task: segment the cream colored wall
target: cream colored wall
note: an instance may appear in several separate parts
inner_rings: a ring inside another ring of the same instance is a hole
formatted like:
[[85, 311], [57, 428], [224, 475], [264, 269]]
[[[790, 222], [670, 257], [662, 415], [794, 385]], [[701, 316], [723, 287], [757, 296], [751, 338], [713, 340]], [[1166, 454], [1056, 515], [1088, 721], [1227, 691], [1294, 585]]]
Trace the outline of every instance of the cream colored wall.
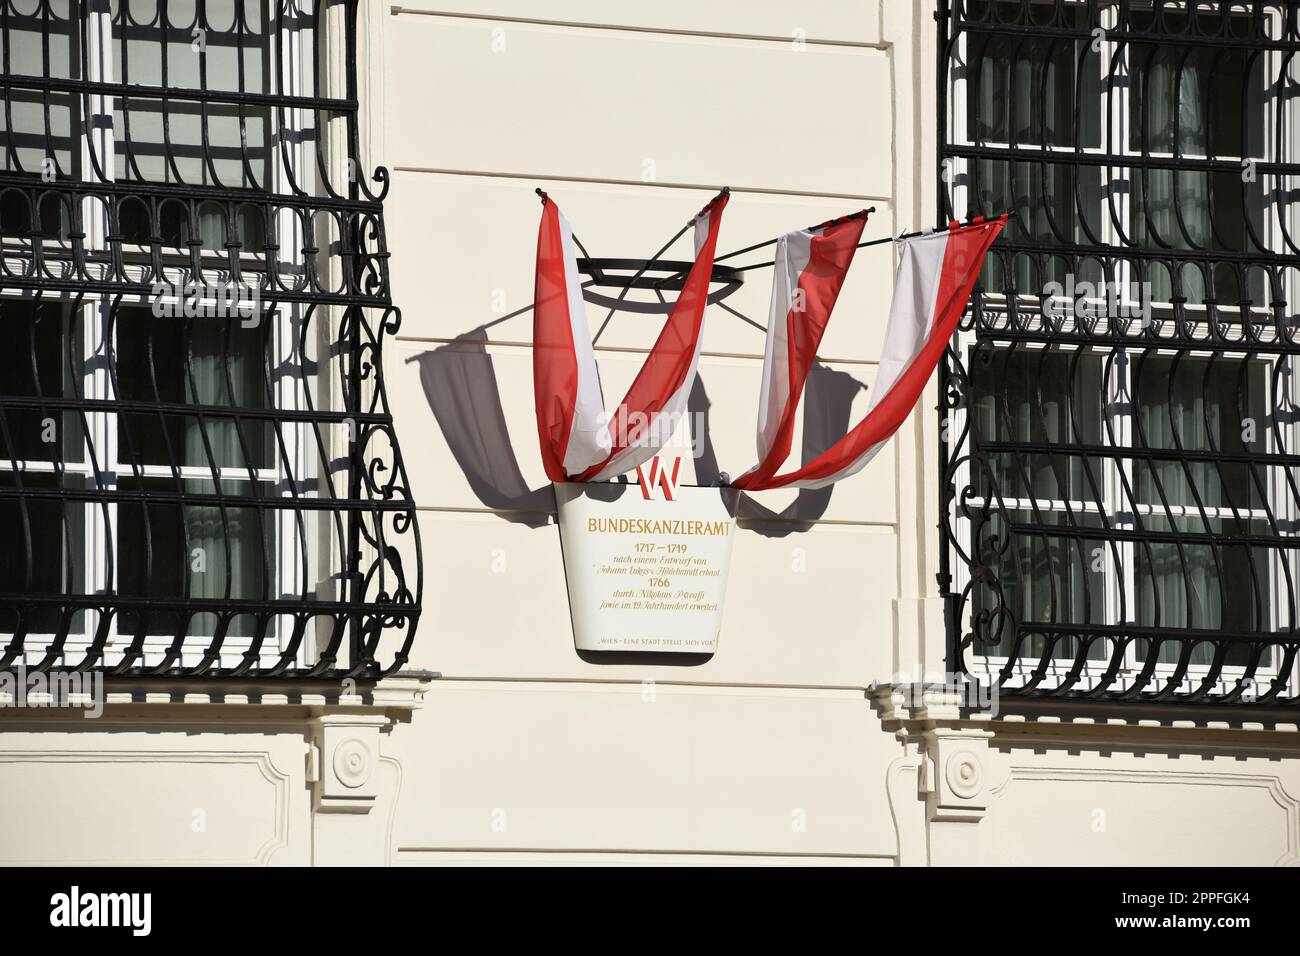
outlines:
[[[400, 861], [439, 861], [522, 851], [765, 854], [886, 861], [897, 853], [883, 769], [901, 751], [865, 701], [864, 687], [895, 672], [896, 601], [922, 587], [911, 510], [922, 490], [914, 425], [862, 475], [829, 494], [768, 493], [757, 500], [773, 514], [738, 534], [718, 654], [697, 667], [586, 663], [574, 651], [557, 528], [537, 450], [531, 379], [531, 301], [540, 186], [554, 196], [593, 255], [648, 257], [724, 184], [733, 187], [719, 249], [732, 249], [868, 205], [878, 207], [867, 234], [881, 237], [917, 224], [916, 197], [897, 186], [895, 112], [910, 117], [911, 80], [890, 42], [912, 28], [876, 3], [428, 3], [382, 8], [373, 34], [383, 67], [372, 92], [383, 103], [382, 161], [394, 170], [387, 215], [395, 296], [403, 311], [403, 329], [387, 356], [386, 376], [420, 515], [425, 561], [425, 613], [413, 663], [442, 672], [420, 716], [395, 734], [409, 761], [395, 830]], [[709, 311], [700, 370], [717, 466], [735, 475], [751, 466], [763, 333], [715, 306]], [[888, 245], [861, 253], [822, 349], [832, 387], [855, 399], [845, 413], [860, 413], [875, 370], [893, 264]], [[606, 398], [621, 395], [660, 328], [657, 317], [619, 313], [598, 344]], [[771, 272], [757, 272], [727, 304], [765, 323]], [[499, 397], [507, 437], [493, 426], [491, 408], [454, 407], [472, 381]], [[448, 440], [445, 419], [477, 415], [480, 433]], [[606, 310], [589, 305], [593, 331]]]
[[288, 721], [242, 718], [232, 713], [155, 720], [136, 711], [129, 719], [115, 709], [97, 720], [85, 720], [76, 712], [5, 712], [0, 745], [0, 864], [305, 865], [312, 863], [312, 817], [303, 731]]
[[[596, 255], [647, 256], [725, 182], [735, 190], [722, 230], [726, 250], [866, 204], [878, 206], [870, 236], [932, 222], [933, 64], [931, 0], [786, 4], [489, 0], [396, 8], [364, 3], [361, 88], [370, 158], [395, 170], [387, 212], [394, 287], [405, 325], [386, 355], [389, 391], [420, 514], [425, 576], [425, 609], [411, 664], [445, 676], [392, 679], [358, 699], [318, 686], [143, 685], [114, 690], [103, 717], [0, 706], [0, 863], [490, 863], [1175, 864], [1294, 863], [1300, 855], [1300, 733], [1275, 715], [1113, 709], [991, 721], [965, 718], [942, 693], [914, 702], [889, 681], [943, 671], [943, 619], [935, 593], [936, 441], [932, 395], [866, 471], [822, 498], [762, 495], [773, 517], [747, 523], [737, 540], [719, 652], [700, 667], [587, 663], [574, 653], [559, 545], [533, 435], [528, 313], [479, 329], [529, 304], [538, 209], [534, 185], [550, 190]], [[701, 366], [717, 462], [733, 474], [749, 466], [762, 335], [714, 307]], [[861, 394], [873, 379], [891, 267], [887, 245], [861, 254], [823, 351], [835, 382]], [[621, 393], [658, 325], [650, 318], [622, 315], [612, 323], [598, 353], [607, 397]], [[762, 321], [768, 289], [759, 273], [729, 303]], [[491, 457], [496, 401], [506, 439]], [[654, 158], [658, 182], [641, 182], [643, 159]], [[489, 401], [464, 408], [476, 385]], [[450, 442], [448, 429], [478, 427]]]
[[[1149, 863], [1290, 862], [1296, 858], [1300, 780], [1293, 725], [1260, 724], [1259, 733], [1218, 730], [1213, 719], [968, 721], [934, 700], [909, 710], [867, 685], [944, 671], [942, 612], [935, 593], [937, 501], [933, 393], [870, 468], [824, 497], [761, 494], [769, 519], [748, 522], [737, 539], [719, 652], [700, 667], [605, 665], [581, 660], [573, 649], [559, 545], [534, 436], [529, 342], [538, 185], [554, 195], [593, 255], [647, 256], [724, 183], [734, 188], [719, 249], [733, 249], [867, 204], [878, 207], [866, 235], [881, 236], [932, 223], [935, 121], [932, 0], [785, 4], [426, 0], [371, 10], [373, 149], [395, 173], [388, 214], [394, 288], [405, 322], [386, 369], [421, 518], [426, 576], [425, 612], [414, 663], [443, 672], [416, 718], [393, 733], [405, 767], [393, 836], [394, 863], [545, 862]], [[715, 306], [708, 315], [701, 368], [716, 466], [735, 474], [749, 466], [763, 335]], [[874, 376], [893, 263], [888, 245], [861, 252], [821, 351], [834, 383], [856, 391], [855, 412]], [[653, 318], [619, 314], [598, 349], [606, 397], [621, 395], [659, 326]], [[756, 273], [728, 304], [763, 322], [770, 274]], [[480, 431], [449, 441], [445, 425], [477, 414]], [[501, 404], [459, 408], [475, 382]], [[588, 306], [594, 327], [606, 310]]]
[[1147, 725], [1131, 721], [1102, 729], [1085, 724], [1014, 724], [1002, 727], [995, 750], [987, 758], [991, 796], [988, 817], [981, 824], [980, 861], [1000, 866], [1062, 865], [1219, 866], [1300, 866], [1300, 752], [1295, 724], [1229, 726], [1227, 722]]

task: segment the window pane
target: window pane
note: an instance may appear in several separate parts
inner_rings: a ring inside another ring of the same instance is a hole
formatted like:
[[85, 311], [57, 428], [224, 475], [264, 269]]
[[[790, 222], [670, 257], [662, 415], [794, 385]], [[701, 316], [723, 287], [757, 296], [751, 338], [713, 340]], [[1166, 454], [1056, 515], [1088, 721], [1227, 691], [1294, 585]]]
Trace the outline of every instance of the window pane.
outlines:
[[[1072, 257], [1051, 254], [1050, 245], [1087, 244], [1103, 235], [1102, 171], [1098, 166], [981, 160], [972, 163], [971, 193], [974, 209], [989, 213], [1016, 211], [1003, 232], [1009, 240], [1032, 240], [1045, 248], [1033, 253], [1019, 252], [1011, 259], [1011, 271], [1004, 270], [998, 256], [988, 257], [984, 277], [985, 287], [993, 292], [1040, 294], [1048, 283], [1069, 284]], [[1095, 284], [1104, 278], [1095, 259], [1074, 267], [1074, 284], [1086, 281]]]
[[[1192, 48], [1149, 44], [1133, 46], [1128, 55], [1132, 70], [1132, 116], [1128, 140], [1131, 151], [1226, 159], [1263, 156], [1265, 121], [1265, 57], [1237, 48], [1212, 46]], [[1139, 245], [1176, 250], [1255, 251], [1263, 240], [1267, 205], [1266, 177], [1247, 177], [1237, 171], [1215, 172], [1188, 170], [1149, 169], [1135, 172], [1133, 184], [1133, 237]], [[1248, 297], [1255, 306], [1265, 305], [1265, 285], [1262, 273], [1253, 273], [1247, 288], [1232, 270], [1219, 270], [1193, 263], [1154, 266], [1148, 276], [1150, 300], [1166, 303], [1178, 297], [1195, 306], [1210, 300], [1233, 307]], [[1218, 14], [1203, 14], [1197, 27], [1207, 36], [1219, 33]], [[1185, 30], [1187, 16], [1165, 11], [1171, 30]]]
[[[0, 171], [26, 175], [34, 183], [80, 178], [80, 98], [76, 93], [23, 89], [21, 76], [80, 79], [80, 54], [77, 6], [69, 0], [30, 3], [30, 11], [7, 7], [7, 42], [0, 50], [0, 74], [7, 75], [5, 110], [0, 111]], [[0, 188], [0, 237], [25, 239], [34, 235], [66, 241], [70, 228], [71, 211], [64, 197], [29, 192], [25, 187]]]
[[260, 321], [255, 327], [245, 328], [241, 320], [220, 318], [159, 318], [141, 309], [122, 309], [116, 319], [116, 382], [120, 399], [218, 407], [202, 416], [181, 411], [118, 414], [119, 457], [128, 464], [262, 470], [272, 465], [271, 430], [265, 421], [217, 413], [222, 409], [267, 409], [266, 361], [269, 321]]
[[[1246, 252], [1255, 251], [1264, 234], [1265, 185], [1263, 177], [1251, 183], [1236, 172], [1216, 173], [1151, 169], [1137, 172], [1133, 184], [1133, 238], [1138, 245], [1171, 250]], [[1262, 270], [1251, 270], [1244, 284], [1234, 269], [1217, 269], [1207, 262], [1174, 260], [1173, 267], [1163, 261], [1155, 263], [1146, 272], [1148, 301], [1169, 302], [1178, 297], [1191, 305], [1202, 305], [1211, 299], [1221, 305], [1236, 306], [1247, 298], [1257, 307], [1267, 304], [1265, 275]]]
[[[1076, 513], [1073, 518], [1062, 512], [1044, 512], [1036, 515], [1026, 510], [1008, 511], [1010, 521], [1041, 526], [1041, 532], [1014, 532], [996, 510], [976, 530], [976, 540], [984, 543], [982, 556], [994, 580], [978, 583], [972, 591], [972, 611], [975, 620], [976, 652], [991, 656], [1013, 656], [1030, 664], [1050, 649], [1050, 658], [1074, 658], [1083, 647], [1083, 639], [1043, 625], [1106, 624], [1105, 601], [1108, 568], [1113, 565], [1112, 554], [1104, 540], [1052, 533], [1051, 527], [1101, 528], [1100, 516]], [[1106, 658], [1107, 647], [1099, 640], [1088, 647], [1089, 659]], [[977, 639], [986, 635], [991, 641]]]
[[[1263, 156], [1264, 128], [1265, 58], [1248, 49], [1214, 45], [1188, 48], [1171, 44], [1133, 44], [1127, 52], [1132, 75], [1133, 122], [1129, 131], [1129, 149], [1142, 153], [1144, 144], [1150, 152], [1225, 157]], [[1201, 14], [1197, 28], [1203, 35], [1218, 35], [1220, 18], [1217, 14]], [[1174, 32], [1186, 30], [1187, 16], [1166, 8], [1161, 17]]]
[[[1174, 458], [1134, 460], [1134, 492], [1139, 504], [1155, 507], [1140, 517], [1149, 532], [1234, 536], [1271, 534], [1267, 520], [1252, 517], [1244, 511], [1267, 507], [1267, 469], [1219, 457], [1266, 451], [1268, 425], [1265, 413], [1268, 363], [1229, 358], [1181, 358], [1151, 356], [1134, 362], [1135, 391], [1138, 399], [1138, 421], [1133, 443], [1139, 447], [1210, 454], [1199, 461], [1187, 453]], [[1140, 542], [1135, 546], [1139, 624], [1174, 628], [1259, 631], [1270, 629], [1273, 588], [1269, 581], [1274, 558], [1268, 549], [1241, 543], [1190, 542]], [[1176, 661], [1179, 648], [1171, 642], [1160, 650], [1160, 661]], [[1198, 646], [1194, 663], [1208, 664], [1212, 658], [1211, 647]], [[1234, 650], [1230, 663], [1244, 663], [1245, 647]], [[1210, 514], [1209, 509], [1238, 509], [1240, 516]]]
[[978, 450], [985, 442], [1015, 442], [1041, 446], [1039, 450], [989, 451], [972, 464], [972, 485], [980, 497], [1031, 498], [1041, 502], [1066, 499], [1093, 502], [1104, 495], [1104, 462], [1100, 457], [1071, 453], [1071, 446], [1102, 444], [1102, 356], [1043, 350], [984, 349], [974, 352], [971, 361], [972, 389], [972, 448]]
[[81, 462], [84, 452], [84, 429], [81, 418], [76, 412], [41, 406], [40, 398], [61, 398], [75, 394], [72, 379], [83, 375], [80, 326], [80, 311], [56, 302], [36, 304], [30, 301], [0, 299], [0, 328], [5, 329], [5, 347], [0, 350], [0, 467], [13, 467], [16, 462]]
[[[84, 593], [84, 503], [77, 501], [61, 501], [56, 498], [16, 498], [4, 493], [20, 487], [35, 489], [55, 489], [60, 481], [51, 474], [0, 472], [0, 579], [0, 591], [5, 597], [0, 603], [0, 636], [13, 636], [22, 626], [30, 633], [54, 633], [60, 630], [64, 609], [55, 601], [27, 601], [27, 595], [52, 596]], [[81, 631], [84, 627], [84, 612], [77, 612], [68, 618], [70, 631]], [[76, 476], [65, 476], [64, 482], [76, 482]]]
[[[1137, 576], [1137, 616], [1139, 625], [1189, 631], [1253, 633], [1271, 630], [1272, 578], [1273, 557], [1268, 549], [1230, 540], [1226, 542], [1151, 542], [1137, 545], [1135, 557]], [[1234, 536], [1241, 534], [1234, 521], [1175, 518], [1173, 528], [1182, 533]], [[1178, 639], [1163, 643], [1157, 659], [1163, 663], [1176, 663], [1183, 645]], [[1213, 646], [1202, 642], [1196, 648], [1189, 663], [1208, 666], [1213, 659]], [[1248, 645], [1235, 645], [1224, 662], [1238, 667], [1247, 663], [1249, 655]], [[1249, 533], [1264, 535], [1270, 534], [1265, 521], [1249, 522]], [[1149, 653], [1149, 646], [1144, 641], [1136, 650], [1141, 658]]]
[[[270, 28], [265, 0], [207, 0], [200, 9], [193, 0], [114, 0], [112, 7], [117, 72], [121, 82], [153, 88], [249, 93], [272, 92]], [[265, 190], [271, 186], [271, 108], [264, 105], [205, 102], [195, 98], [128, 96], [115, 100], [116, 175], [119, 180]], [[181, 246], [197, 238], [205, 249], [225, 251], [227, 219], [234, 221], [235, 239], [249, 252], [263, 251], [267, 230], [263, 210], [237, 204], [204, 202], [193, 206], [175, 200], [155, 205], [142, 201], [123, 204], [119, 212], [121, 230], [129, 242], [147, 244], [155, 236], [168, 246]]]
[[[968, 91], [968, 119], [971, 138], [978, 143], [1033, 145], [1094, 148], [1100, 146], [1101, 63], [1089, 41], [1043, 36], [979, 34], [969, 35], [970, 85]], [[1024, 22], [1020, 0], [1001, 0], [992, 14], [1006, 23]], [[1081, 28], [1087, 24], [1087, 11], [1078, 5], [1069, 5], [1060, 13], [1068, 26]]]
[[[6, 109], [0, 112], [0, 171], [23, 172], [36, 176], [52, 172], [60, 179], [80, 177], [80, 94], [24, 89], [18, 76], [80, 79], [80, 5], [70, 0], [34, 0], [30, 4], [7, 5], [7, 42], [0, 51], [0, 74], [10, 74], [6, 88]], [[5, 196], [6, 204], [14, 202], [12, 195]]]
[[1210, 454], [1210, 458], [1180, 460], [1172, 456], [1159, 459], [1135, 458], [1135, 492], [1139, 504], [1158, 506], [1161, 510], [1149, 519], [1153, 530], [1170, 530], [1163, 504], [1173, 507], [1258, 509], [1264, 507], [1267, 478], [1264, 468], [1239, 461], [1222, 461], [1218, 454], [1239, 455], [1266, 451], [1270, 424], [1266, 416], [1267, 363], [1224, 357], [1215, 359], [1191, 357], [1139, 356], [1132, 361], [1139, 420], [1134, 436], [1135, 447]]
[[[274, 557], [274, 511], [260, 512], [254, 505], [205, 505], [153, 499], [142, 503], [124, 503], [118, 507], [118, 587], [121, 594], [163, 599], [184, 597], [244, 600], [269, 599], [275, 578], [268, 572]], [[120, 488], [175, 495], [178, 485], [169, 479], [122, 480]], [[146, 614], [148, 634], [170, 634], [177, 628], [177, 618], [168, 612]], [[271, 494], [270, 485], [228, 482], [228, 493], [241, 496]], [[253, 636], [253, 620], [243, 614], [235, 618], [227, 633], [235, 637]], [[142, 624], [138, 611], [122, 611], [118, 629], [134, 634]], [[211, 634], [214, 618], [208, 614], [189, 623], [188, 634]], [[180, 488], [187, 494], [210, 494], [207, 483], [183, 481]]]

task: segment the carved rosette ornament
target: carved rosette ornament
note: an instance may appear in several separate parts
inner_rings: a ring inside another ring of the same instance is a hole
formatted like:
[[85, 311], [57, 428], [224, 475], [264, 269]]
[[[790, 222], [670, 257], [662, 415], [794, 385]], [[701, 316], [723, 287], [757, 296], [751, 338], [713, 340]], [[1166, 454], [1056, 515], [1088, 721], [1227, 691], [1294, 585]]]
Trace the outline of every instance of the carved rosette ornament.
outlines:
[[945, 776], [949, 788], [953, 795], [965, 799], [974, 798], [982, 788], [983, 774], [982, 767], [978, 757], [971, 750], [961, 750], [951, 754], [946, 761]]
[[350, 789], [357, 789], [366, 783], [372, 773], [372, 761], [369, 749], [363, 741], [354, 737], [345, 740], [338, 744], [333, 754], [333, 767], [335, 775], [340, 783]]

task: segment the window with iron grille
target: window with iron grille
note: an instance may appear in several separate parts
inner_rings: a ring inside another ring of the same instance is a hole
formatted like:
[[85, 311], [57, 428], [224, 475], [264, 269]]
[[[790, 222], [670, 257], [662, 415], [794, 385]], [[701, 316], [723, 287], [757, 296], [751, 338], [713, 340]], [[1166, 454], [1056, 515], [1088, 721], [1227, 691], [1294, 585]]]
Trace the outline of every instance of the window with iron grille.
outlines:
[[941, 373], [943, 556], [952, 655], [956, 668], [1009, 693], [1049, 697], [1295, 705], [1300, 437], [1294, 400], [1300, 257], [1300, 3], [1149, 0], [967, 0], [941, 4], [939, 193], [951, 217], [1012, 210], [1015, 215], [995, 247]]
[[0, 666], [96, 668], [130, 676], [376, 677], [406, 662], [419, 612], [420, 562], [414, 509], [383, 386], [382, 345], [401, 320], [390, 298], [382, 205], [387, 173], [365, 174], [358, 148], [356, 0], [0, 0], [0, 330]]

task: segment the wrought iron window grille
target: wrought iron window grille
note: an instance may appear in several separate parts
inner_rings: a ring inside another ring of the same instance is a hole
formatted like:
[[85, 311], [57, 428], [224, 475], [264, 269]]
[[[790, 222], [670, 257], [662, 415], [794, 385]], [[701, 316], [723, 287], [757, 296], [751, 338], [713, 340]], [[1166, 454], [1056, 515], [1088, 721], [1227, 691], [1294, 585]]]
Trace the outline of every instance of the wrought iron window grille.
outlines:
[[938, 193], [945, 218], [1010, 207], [1019, 211], [994, 248], [940, 377], [941, 567], [952, 669], [1016, 697], [1279, 706], [1297, 704], [1297, 559], [1300, 555], [1300, 423], [1294, 382], [1300, 320], [1300, 4], [1287, 0], [1241, 3], [1144, 0], [945, 0], [938, 11]]
[[365, 172], [360, 151], [356, 0], [0, 0], [0, 321], [5, 347], [0, 358], [0, 668], [100, 670], [113, 677], [377, 679], [407, 662], [420, 611], [421, 560], [414, 505], [384, 386], [383, 344], [401, 325], [390, 291], [383, 204], [389, 183], [386, 169]]

